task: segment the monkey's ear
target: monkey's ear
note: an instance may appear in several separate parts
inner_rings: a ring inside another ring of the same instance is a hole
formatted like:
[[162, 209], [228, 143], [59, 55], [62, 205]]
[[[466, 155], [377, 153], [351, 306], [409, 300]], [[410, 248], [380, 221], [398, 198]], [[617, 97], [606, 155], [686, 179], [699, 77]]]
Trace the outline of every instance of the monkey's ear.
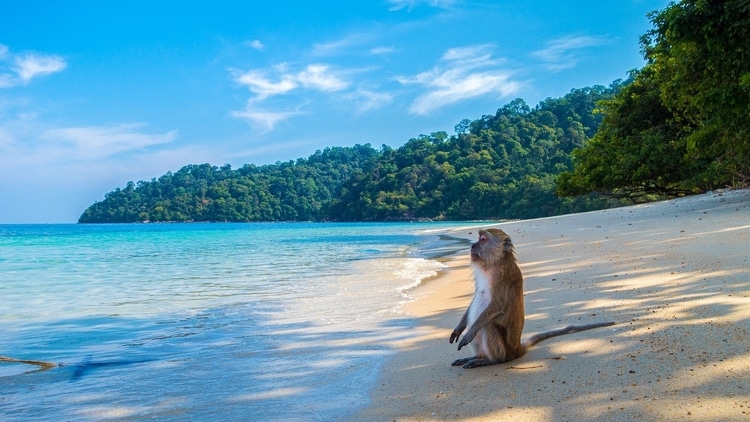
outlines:
[[503, 241], [503, 250], [508, 253], [510, 253], [514, 251], [513, 245], [510, 237], [506, 236]]

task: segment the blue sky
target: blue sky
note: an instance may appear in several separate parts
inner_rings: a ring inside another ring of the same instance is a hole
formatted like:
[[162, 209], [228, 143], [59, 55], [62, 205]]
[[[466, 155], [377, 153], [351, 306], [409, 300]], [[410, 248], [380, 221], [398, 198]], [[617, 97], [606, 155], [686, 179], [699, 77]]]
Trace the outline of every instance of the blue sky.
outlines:
[[452, 134], [456, 122], [492, 113], [514, 98], [523, 98], [531, 107], [548, 97], [560, 97], [574, 88], [608, 84], [643, 64], [637, 39], [651, 26], [645, 13], [667, 7], [667, 0], [558, 1], [453, 0], [293, 1], [70, 1], [0, 0], [0, 223], [41, 223], [74, 222], [86, 207], [129, 181], [149, 180], [192, 163], [230, 164], [236, 168], [248, 162], [259, 165], [306, 157], [324, 147], [363, 144], [399, 146], [411, 138], [440, 130]]

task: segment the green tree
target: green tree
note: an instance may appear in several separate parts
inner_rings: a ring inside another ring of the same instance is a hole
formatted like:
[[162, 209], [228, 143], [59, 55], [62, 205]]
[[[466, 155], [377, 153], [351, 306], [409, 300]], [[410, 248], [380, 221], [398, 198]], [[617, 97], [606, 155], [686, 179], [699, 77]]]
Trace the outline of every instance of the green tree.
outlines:
[[688, 159], [684, 132], [669, 110], [663, 105], [655, 82], [647, 70], [634, 73], [634, 80], [619, 92], [616, 98], [600, 102], [600, 108], [605, 117], [598, 131], [585, 147], [573, 151], [575, 166], [573, 171], [563, 173], [559, 176], [557, 192], [562, 195], [579, 195], [595, 191], [618, 197], [624, 197], [634, 200], [650, 195], [676, 195], [690, 192], [690, 184], [683, 183], [699, 170], [696, 160]]
[[385, 145], [378, 151], [367, 144], [348, 148], [330, 147], [305, 158], [263, 166], [247, 164], [235, 170], [228, 165], [192, 164], [148, 182], [129, 183], [124, 189], [115, 189], [83, 212], [79, 222], [184, 221], [244, 221], [399, 220], [421, 218], [480, 219], [537, 217], [609, 206], [608, 202], [594, 196], [573, 199], [555, 197], [555, 178], [560, 172], [570, 170], [573, 162], [570, 150], [588, 139], [600, 119], [593, 114], [595, 101], [611, 98], [618, 85], [576, 89], [560, 99], [548, 99], [533, 108], [518, 98], [503, 106], [493, 115], [487, 115], [473, 121], [466, 119], [459, 123], [453, 136], [441, 131], [413, 138], [397, 149]]
[[662, 11], [650, 15], [654, 28], [642, 37], [643, 51], [660, 92], [662, 102], [674, 115], [681, 125], [693, 128], [686, 138], [689, 157], [712, 160], [715, 166], [707, 172], [705, 179], [715, 185], [747, 183], [750, 173], [750, 46], [750, 3], [746, 0], [684, 0], [670, 5]]
[[673, 196], [700, 192], [718, 187], [744, 185], [750, 177], [750, 51], [747, 40], [750, 36], [750, 2], [743, 0], [714, 1], [706, 0], [683, 0], [649, 15], [654, 27], [641, 38], [642, 51], [648, 63], [642, 70], [633, 72], [633, 82], [625, 87], [613, 100], [600, 103], [601, 114], [605, 116], [597, 134], [581, 148], [574, 152], [575, 166], [573, 171], [563, 172], [558, 179], [558, 193], [562, 195], [578, 195], [592, 191], [636, 199], [650, 199], [657, 195]]

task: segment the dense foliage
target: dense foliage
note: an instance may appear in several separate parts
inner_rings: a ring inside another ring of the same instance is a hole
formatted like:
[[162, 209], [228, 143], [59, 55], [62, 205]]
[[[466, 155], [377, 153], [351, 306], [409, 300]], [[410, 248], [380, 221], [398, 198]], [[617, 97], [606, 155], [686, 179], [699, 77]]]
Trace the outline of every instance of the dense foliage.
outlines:
[[633, 199], [646, 195], [676, 195], [704, 191], [718, 187], [746, 185], [750, 179], [750, 42], [750, 3], [746, 0], [684, 0], [650, 15], [654, 28], [641, 38], [642, 50], [647, 63], [644, 68], [633, 73], [634, 82], [613, 99], [602, 104], [602, 111], [606, 116], [598, 133], [584, 148], [574, 154], [576, 162], [574, 171], [564, 173], [558, 181], [560, 195], [575, 195], [595, 191]]
[[378, 156], [378, 152], [369, 145], [358, 145], [350, 148], [327, 148], [305, 159], [262, 166], [248, 164], [234, 170], [228, 165], [217, 167], [209, 164], [187, 165], [175, 173], [170, 172], [149, 182], [128, 183], [124, 189], [117, 189], [107, 194], [104, 201], [98, 202], [87, 208], [79, 219], [79, 223], [103, 223], [153, 221], [234, 221], [238, 222], [261, 221], [312, 221], [324, 219], [323, 209], [337, 194], [336, 189], [356, 171], [366, 171]]
[[464, 120], [456, 126], [456, 135], [439, 132], [411, 139], [398, 149], [383, 146], [379, 151], [368, 145], [328, 148], [305, 159], [262, 166], [246, 165], [236, 170], [229, 166], [191, 165], [148, 182], [128, 183], [125, 188], [108, 193], [105, 199], [90, 206], [79, 219], [81, 223], [156, 221], [306, 221], [397, 220], [417, 218], [466, 219], [505, 218], [531, 218], [606, 207], [607, 203], [595, 196], [560, 198], [555, 195], [555, 178], [561, 172], [572, 168], [572, 150], [583, 145], [597, 130], [602, 116], [594, 113], [596, 101], [610, 97], [622, 87], [619, 81], [608, 87], [599, 86], [574, 90], [562, 98], [548, 99], [532, 109], [522, 100], [517, 99], [499, 109], [495, 115], [488, 115], [474, 121]]
[[91, 205], [80, 218], [80, 222], [192, 221], [392, 220], [419, 218], [465, 219], [528, 218], [595, 209], [614, 204], [599, 197], [639, 199], [695, 193], [718, 187], [747, 185], [750, 175], [750, 0], [682, 0], [649, 15], [654, 27], [640, 39], [646, 66], [632, 72], [630, 82], [574, 90], [562, 98], [545, 100], [532, 109], [522, 100], [515, 100], [499, 109], [496, 114], [458, 123], [455, 135], [439, 132], [411, 139], [398, 149], [383, 146], [379, 151], [366, 144], [348, 148], [327, 148], [306, 159], [263, 166], [246, 165], [233, 171], [230, 166], [191, 165], [148, 182], [130, 183], [107, 194], [105, 200]]
[[381, 220], [411, 218], [444, 218], [454, 220], [499, 218], [507, 219], [540, 217], [604, 207], [606, 203], [594, 197], [560, 198], [555, 195], [555, 177], [572, 166], [571, 152], [596, 132], [601, 117], [592, 113], [597, 101], [611, 96], [621, 85], [617, 81], [609, 89], [601, 86], [574, 90], [563, 98], [548, 99], [531, 110], [523, 100], [517, 99], [499, 109], [495, 115], [485, 116], [472, 122], [465, 120], [456, 126], [457, 135], [449, 137], [443, 132], [420, 136], [410, 140], [398, 150], [385, 149], [373, 171], [355, 174], [343, 187], [340, 195], [331, 206], [331, 215], [344, 220]]

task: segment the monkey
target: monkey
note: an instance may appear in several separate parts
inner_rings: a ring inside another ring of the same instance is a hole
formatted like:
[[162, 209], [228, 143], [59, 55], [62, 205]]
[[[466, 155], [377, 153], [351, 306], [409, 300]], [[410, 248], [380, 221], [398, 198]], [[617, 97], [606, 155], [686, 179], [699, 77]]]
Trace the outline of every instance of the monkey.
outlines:
[[[453, 361], [451, 366], [462, 366], [467, 369], [507, 362], [523, 356], [531, 346], [549, 338], [591, 329], [615, 325], [614, 321], [567, 327], [536, 334], [521, 343], [521, 336], [524, 325], [523, 275], [518, 265], [513, 244], [508, 234], [501, 230], [492, 228], [479, 231], [478, 241], [472, 244], [470, 250], [470, 262], [474, 273], [475, 289], [472, 301], [458, 324], [451, 334], [449, 340], [451, 344], [458, 341], [458, 350], [471, 343], [475, 355]], [[459, 338], [468, 327], [463, 337]]]

